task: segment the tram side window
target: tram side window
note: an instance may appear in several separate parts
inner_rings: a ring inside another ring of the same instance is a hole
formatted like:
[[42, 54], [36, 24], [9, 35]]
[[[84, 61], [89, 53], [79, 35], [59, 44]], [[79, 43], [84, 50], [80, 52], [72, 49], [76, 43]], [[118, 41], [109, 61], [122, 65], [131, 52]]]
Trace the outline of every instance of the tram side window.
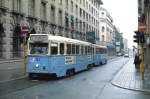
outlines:
[[64, 43], [60, 43], [60, 54], [64, 54]]
[[85, 46], [81, 45], [81, 53], [83, 56], [84, 52], [84, 47]]
[[71, 44], [67, 44], [67, 54], [71, 54]]
[[105, 48], [104, 51], [105, 55], [107, 52], [107, 50]]
[[95, 48], [93, 46], [92, 51], [94, 55], [95, 53]]
[[104, 49], [100, 48], [100, 54], [103, 54], [103, 50]]
[[53, 43], [52, 41], [51, 46], [51, 55], [57, 55], [58, 53], [58, 43]]
[[102, 54], [105, 54], [106, 53], [104, 48], [101, 49]]
[[88, 46], [85, 46], [85, 54], [88, 54]]
[[76, 45], [76, 54], [79, 54], [79, 45]]
[[99, 52], [98, 48], [96, 48], [96, 54], [100, 53]]
[[106, 55], [107, 53], [107, 49], [105, 49]]
[[101, 48], [98, 48], [98, 54], [101, 54]]
[[88, 54], [91, 54], [91, 48], [92, 47], [88, 46]]
[[73, 56], [75, 53], [76, 47], [75, 49], [75, 44], [72, 44], [72, 52]]

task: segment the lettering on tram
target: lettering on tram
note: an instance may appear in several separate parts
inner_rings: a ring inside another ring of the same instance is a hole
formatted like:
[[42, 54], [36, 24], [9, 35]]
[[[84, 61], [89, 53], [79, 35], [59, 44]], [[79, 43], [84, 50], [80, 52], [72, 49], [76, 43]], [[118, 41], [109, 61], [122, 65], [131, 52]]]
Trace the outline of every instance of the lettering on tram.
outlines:
[[65, 59], [65, 64], [75, 64], [75, 60], [74, 56], [66, 56]]

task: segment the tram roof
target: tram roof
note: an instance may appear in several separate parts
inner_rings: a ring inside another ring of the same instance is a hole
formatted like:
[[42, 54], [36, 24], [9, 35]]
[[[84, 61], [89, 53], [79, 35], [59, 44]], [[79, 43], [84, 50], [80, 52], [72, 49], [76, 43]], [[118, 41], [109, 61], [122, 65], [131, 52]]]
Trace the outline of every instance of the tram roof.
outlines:
[[87, 42], [74, 39], [64, 37], [60, 36], [55, 36], [48, 34], [30, 34], [30, 36], [35, 35], [47, 35], [48, 36], [48, 40], [56, 41], [59, 42], [63, 42], [74, 43], [79, 44], [90, 45], [92, 43]]
[[[59, 42], [63, 42], [74, 43], [78, 44], [91, 45], [91, 44], [91, 43], [83, 41], [82, 41], [75, 39], [68, 38], [60, 36], [56, 36], [48, 34], [30, 34], [30, 36], [35, 35], [47, 35], [48, 36], [48, 40], [56, 41]], [[92, 44], [93, 46], [104, 48], [108, 48], [105, 46], [95, 44]]]
[[74, 43], [81, 44], [90, 45], [91, 43], [78, 40], [74, 39], [72, 39], [64, 37], [58, 36], [54, 36], [50, 35], [49, 38], [49, 40], [63, 42]]
[[96, 44], [91, 44], [94, 46], [103, 48], [107, 48], [108, 47]]

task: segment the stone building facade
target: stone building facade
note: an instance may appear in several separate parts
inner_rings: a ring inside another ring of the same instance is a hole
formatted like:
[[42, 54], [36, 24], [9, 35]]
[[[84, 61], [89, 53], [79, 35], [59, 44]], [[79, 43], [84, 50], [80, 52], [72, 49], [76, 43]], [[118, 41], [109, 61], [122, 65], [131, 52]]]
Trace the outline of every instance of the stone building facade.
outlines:
[[101, 7], [100, 6], [99, 15], [99, 22], [100, 22], [99, 26], [100, 30], [100, 36], [99, 34], [100, 38], [100, 43], [101, 43], [106, 46], [107, 46], [107, 47], [109, 51], [108, 50], [108, 55], [114, 55], [115, 53], [115, 31], [113, 23], [113, 19], [106, 9]]
[[27, 27], [29, 30], [28, 36], [29, 34], [42, 33], [46, 33], [54, 35], [58, 35], [70, 38], [82, 40], [86, 40], [86, 32], [93, 31], [96, 33], [96, 37], [99, 37], [99, 16], [100, 0], [0, 0], [0, 59], [14, 59], [22, 56], [22, 38], [20, 33], [22, 27]]

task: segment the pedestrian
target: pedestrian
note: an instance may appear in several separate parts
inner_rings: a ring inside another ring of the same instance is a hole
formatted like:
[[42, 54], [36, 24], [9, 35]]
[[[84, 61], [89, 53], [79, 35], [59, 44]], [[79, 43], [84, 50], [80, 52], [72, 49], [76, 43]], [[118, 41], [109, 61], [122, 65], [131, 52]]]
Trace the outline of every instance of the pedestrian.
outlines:
[[140, 66], [141, 61], [140, 58], [139, 54], [136, 54], [134, 60], [135, 68], [139, 68]]

